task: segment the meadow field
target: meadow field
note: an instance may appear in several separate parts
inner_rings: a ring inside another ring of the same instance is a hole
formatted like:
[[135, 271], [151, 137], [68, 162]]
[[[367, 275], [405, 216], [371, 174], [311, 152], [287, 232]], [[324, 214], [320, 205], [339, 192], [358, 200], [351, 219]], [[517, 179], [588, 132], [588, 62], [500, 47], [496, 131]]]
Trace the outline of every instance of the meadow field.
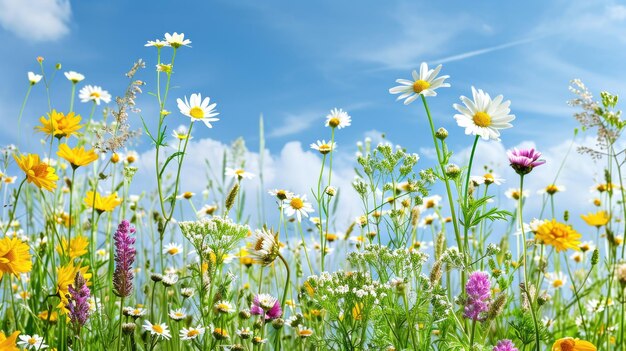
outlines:
[[[362, 122], [343, 106], [325, 106], [324, 133], [303, 141], [320, 166], [306, 192], [265, 186], [265, 118], [258, 119], [258, 137], [251, 143], [239, 138], [216, 156], [193, 136], [207, 128], [218, 134], [227, 115], [220, 113], [220, 103], [204, 90], [182, 95], [177, 74], [190, 74], [177, 60], [202, 60], [183, 33], [165, 33], [165, 37], [145, 42], [145, 60], [130, 61], [123, 93], [116, 97], [89, 79], [90, 72], [76, 72], [47, 57], [22, 58], [33, 62], [31, 72], [23, 72], [23, 81], [1, 82], [25, 91], [19, 114], [9, 128], [36, 147], [23, 151], [20, 144], [3, 146], [0, 155], [3, 202], [0, 245], [0, 351], [29, 350], [301, 350], [380, 350], [559, 351], [626, 350], [624, 324], [626, 309], [626, 225], [624, 122], [615, 92], [589, 90], [583, 82], [571, 76], [569, 102], [577, 125], [563, 159], [544, 160], [541, 149], [523, 146], [499, 153], [511, 177], [504, 180], [491, 165], [475, 162], [482, 147], [507, 137], [505, 130], [518, 128], [512, 102], [498, 92], [471, 86], [461, 97], [440, 96], [456, 82], [441, 65], [422, 64], [399, 77], [389, 74], [388, 105], [402, 104], [427, 126], [428, 139], [400, 146], [383, 139], [358, 141], [353, 158], [335, 157], [337, 147], [349, 149], [342, 133]], [[573, 155], [582, 155], [580, 168], [593, 167], [598, 179], [580, 179], [580, 183], [595, 181], [594, 187], [563, 188], [561, 178]], [[583, 193], [593, 211], [580, 213], [576, 204], [560, 202], [565, 191]], [[550, 182], [532, 190], [527, 184], [551, 161]], [[459, 158], [448, 140], [455, 132], [470, 151], [468, 158]], [[449, 105], [453, 115], [436, 115], [428, 107], [434, 103]], [[350, 169], [349, 182], [338, 182], [337, 168]], [[349, 206], [358, 216], [347, 217], [344, 196], [358, 199]], [[187, 180], [202, 184], [204, 192], [190, 192]], [[573, 141], [583, 134], [594, 142], [581, 146]], [[422, 150], [431, 150], [432, 166], [424, 163]], [[133, 149], [140, 141], [150, 149], [141, 153]], [[530, 209], [528, 197], [541, 198]], [[44, 98], [31, 100], [31, 92]], [[454, 124], [454, 132], [441, 126]], [[249, 146], [257, 152], [251, 160]]]

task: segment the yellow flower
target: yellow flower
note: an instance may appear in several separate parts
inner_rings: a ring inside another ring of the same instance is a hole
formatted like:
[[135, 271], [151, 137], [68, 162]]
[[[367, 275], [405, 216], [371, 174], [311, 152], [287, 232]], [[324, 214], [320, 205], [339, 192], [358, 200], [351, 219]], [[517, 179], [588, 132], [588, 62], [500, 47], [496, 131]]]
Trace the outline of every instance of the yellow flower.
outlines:
[[73, 111], [66, 115], [53, 109], [52, 113], [48, 113], [48, 120], [44, 116], [40, 117], [41, 126], [36, 127], [36, 129], [44, 133], [58, 138], [69, 137], [74, 134], [83, 127], [80, 123], [81, 119], [81, 115], [75, 115]]
[[56, 323], [58, 319], [58, 314], [56, 311], [52, 311], [50, 314], [46, 309], [38, 314], [38, 317], [43, 321], [49, 322], [52, 323]]
[[569, 337], [565, 337], [557, 340], [552, 347], [552, 351], [597, 351], [597, 348], [591, 343], [587, 341], [582, 340]]
[[566, 224], [560, 223], [554, 219], [551, 221], [546, 221], [538, 227], [535, 234], [535, 238], [541, 243], [553, 246], [557, 252], [564, 251], [568, 249], [573, 249], [578, 251], [579, 249], [581, 235], [570, 226]]
[[61, 301], [57, 307], [60, 308], [62, 315], [68, 312], [66, 307], [68, 304], [68, 300], [67, 295], [69, 295], [69, 286], [73, 284], [76, 275], [79, 271], [85, 279], [88, 285], [90, 285], [90, 279], [93, 275], [91, 273], [87, 273], [89, 269], [89, 266], [82, 267], [73, 265], [72, 261], [64, 266], [57, 268], [57, 293]]
[[605, 225], [609, 222], [610, 218], [609, 214], [605, 211], [603, 210], [595, 213], [589, 213], [586, 215], [581, 215], [581, 217], [588, 225], [597, 227], [598, 228]]
[[18, 336], [20, 333], [20, 331], [16, 331], [14, 332], [8, 337], [3, 333], [5, 332], [0, 331], [0, 350], [5, 351], [17, 351], [21, 350], [16, 346], [16, 340]]
[[111, 211], [116, 207], [122, 203], [122, 200], [118, 198], [116, 193], [103, 197], [99, 193], [91, 191], [88, 191], [84, 200], [85, 205], [93, 208], [100, 213], [104, 212]]
[[93, 150], [85, 150], [85, 148], [81, 146], [81, 147], [70, 148], [67, 144], [61, 144], [57, 153], [58, 156], [63, 158], [71, 164], [73, 169], [75, 169], [81, 166], [86, 166], [99, 158]]
[[14, 236], [13, 238], [5, 237], [0, 240], [0, 280], [4, 273], [15, 275], [17, 278], [22, 273], [30, 272], [32, 268], [31, 256], [29, 250], [29, 246]]
[[69, 256], [71, 260], [72, 259], [82, 256], [88, 252], [87, 248], [89, 244], [88, 239], [84, 236], [78, 236], [72, 239], [71, 238], [69, 246], [67, 240], [63, 237], [60, 244], [56, 248], [57, 252], [61, 255]]
[[26, 178], [29, 183], [35, 184], [38, 188], [42, 188], [46, 190], [51, 191], [57, 187], [56, 182], [58, 178], [53, 167], [51, 167], [46, 163], [41, 161], [38, 155], [34, 154], [28, 154], [26, 155], [13, 156], [17, 164], [20, 168], [26, 174]]

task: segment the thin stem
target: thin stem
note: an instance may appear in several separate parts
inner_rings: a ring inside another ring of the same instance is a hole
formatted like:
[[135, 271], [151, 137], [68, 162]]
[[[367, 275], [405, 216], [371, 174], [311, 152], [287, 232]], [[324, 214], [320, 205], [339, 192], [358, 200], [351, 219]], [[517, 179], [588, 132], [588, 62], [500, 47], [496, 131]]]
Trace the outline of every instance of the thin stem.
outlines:
[[9, 220], [4, 232], [5, 236], [8, 231], [14, 218], [16, 209], [17, 209], [17, 205], [21, 190], [23, 185], [27, 179], [28, 178], [24, 178], [20, 184], [17, 191], [15, 199], [15, 203], [14, 203], [12, 208], [11, 209], [9, 217]]
[[28, 99], [31, 91], [34, 84], [30, 84], [26, 94], [22, 103], [18, 117], [18, 139], [19, 139], [21, 131], [21, 119]]

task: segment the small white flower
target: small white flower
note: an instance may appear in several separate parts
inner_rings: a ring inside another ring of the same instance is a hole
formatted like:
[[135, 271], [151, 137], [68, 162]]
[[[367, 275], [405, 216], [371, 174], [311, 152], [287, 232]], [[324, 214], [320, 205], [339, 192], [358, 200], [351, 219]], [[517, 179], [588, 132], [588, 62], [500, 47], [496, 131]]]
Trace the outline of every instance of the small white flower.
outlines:
[[169, 340], [171, 337], [170, 331], [165, 323], [157, 324], [152, 324], [150, 321], [146, 320], [143, 326], [144, 330], [148, 331], [152, 335]]
[[93, 101], [96, 105], [100, 105], [100, 102], [109, 103], [111, 100], [111, 95], [105, 90], [98, 86], [87, 85], [80, 89], [79, 93], [79, 97], [81, 102], [85, 103]]
[[193, 122], [200, 120], [209, 128], [212, 128], [211, 122], [217, 121], [220, 119], [213, 117], [218, 115], [219, 113], [215, 112], [216, 103], [210, 104], [210, 98], [208, 97], [202, 98], [201, 94], [192, 94], [189, 99], [189, 101], [185, 95], [184, 100], [177, 98], [177, 104], [181, 114], [190, 117]]
[[268, 193], [272, 196], [273, 196], [282, 201], [287, 200], [294, 196], [294, 193], [283, 189], [272, 189], [274, 190], [269, 190]]
[[81, 74], [74, 71], [70, 71], [68, 72], [64, 72], [65, 77], [73, 83], [75, 84], [85, 79], [85, 76]]
[[184, 39], [184, 33], [179, 34], [175, 32], [173, 34], [165, 33], [165, 39], [168, 44], [172, 47], [174, 48], [178, 48], [181, 46], [188, 46], [192, 42], [188, 39]]
[[351, 125], [351, 118], [348, 113], [342, 110], [343, 109], [338, 109], [334, 108], [326, 117], [326, 122], [325, 126], [333, 128], [341, 129]]
[[43, 337], [42, 337], [37, 334], [31, 335], [33, 336], [24, 334], [18, 336], [19, 340], [16, 345], [23, 347], [27, 350], [39, 350], [44, 349], [49, 347], [42, 341], [44, 341]]
[[252, 244], [251, 250], [249, 250], [249, 254], [255, 262], [265, 265], [272, 263], [277, 257], [279, 252], [279, 245], [273, 233], [267, 229], [263, 228], [264, 229], [257, 229], [255, 232]]
[[151, 46], [158, 48], [162, 48], [166, 46], [170, 46], [170, 45], [167, 41], [159, 40], [161, 39], [157, 39], [153, 41], [147, 41], [147, 43], [143, 46], [149, 47], [153, 47]]
[[[518, 188], [510, 188], [505, 192], [505, 196], [508, 198], [512, 199], [517, 200], [520, 198], [520, 189]], [[524, 190], [522, 195], [525, 199], [526, 198], [529, 196], [529, 192], [526, 190]]]
[[296, 215], [298, 222], [301, 222], [302, 216], [307, 217], [309, 213], [314, 211], [311, 204], [307, 202], [306, 195], [294, 195], [289, 201], [289, 202], [285, 204], [285, 215], [290, 216]]
[[182, 253], [182, 245], [177, 243], [168, 243], [163, 249], [163, 253], [172, 256]]
[[321, 141], [319, 140], [315, 143], [310, 144], [310, 147], [315, 150], [319, 151], [320, 153], [324, 155], [329, 153], [335, 150], [336, 146], [336, 143], [332, 142], [328, 142], [328, 143], [324, 140]]
[[168, 314], [170, 318], [176, 321], [179, 321], [183, 319], [187, 316], [186, 312], [184, 308], [180, 308], [176, 310], [171, 310]]
[[180, 331], [180, 336], [181, 340], [192, 340], [199, 337], [200, 336], [205, 333], [205, 328], [199, 325], [197, 327], [183, 328]]
[[247, 179], [252, 179], [254, 176], [254, 174], [247, 172], [243, 169], [235, 169], [227, 167], [225, 170], [225, 176], [234, 178], [238, 180]]
[[172, 286], [177, 283], [177, 282], [179, 278], [177, 274], [167, 273], [169, 274], [164, 275], [162, 281], [162, 283], [166, 286]]
[[230, 302], [223, 300], [219, 300], [214, 306], [214, 310], [221, 313], [228, 314], [233, 313], [235, 310], [233, 306]]
[[464, 96], [459, 97], [465, 106], [454, 104], [453, 107], [460, 113], [454, 116], [459, 126], [465, 128], [465, 134], [471, 134], [479, 136], [486, 140], [499, 140], [500, 133], [499, 130], [513, 127], [509, 122], [515, 119], [515, 115], [510, 115], [510, 101], [502, 102], [504, 96], [500, 95], [492, 100], [488, 94], [479, 89], [472, 87], [473, 101]]
[[567, 277], [564, 273], [559, 271], [559, 272], [546, 273], [545, 278], [546, 276], [546, 281], [550, 287], [550, 288], [554, 289], [558, 289], [564, 286], [567, 282]]
[[183, 125], [181, 125], [173, 131], [172, 134], [173, 137], [179, 140], [183, 140], [188, 139], [192, 141], [193, 137], [189, 135], [189, 132], [187, 127]]
[[412, 80], [401, 79], [397, 79], [396, 82], [402, 85], [389, 89], [389, 94], [402, 94], [396, 99], [399, 100], [405, 99], [404, 104], [407, 105], [416, 100], [420, 95], [425, 96], [436, 96], [437, 94], [435, 90], [441, 87], [450, 87], [450, 83], [443, 83], [449, 76], [447, 75], [436, 78], [442, 67], [442, 65], [437, 66], [435, 69], [429, 70], [427, 63], [423, 62], [420, 66], [420, 70], [419, 75], [415, 69], [412, 73]]
[[31, 85], [34, 85], [38, 83], [43, 77], [42, 75], [36, 74], [33, 72], [28, 72], [28, 79]]

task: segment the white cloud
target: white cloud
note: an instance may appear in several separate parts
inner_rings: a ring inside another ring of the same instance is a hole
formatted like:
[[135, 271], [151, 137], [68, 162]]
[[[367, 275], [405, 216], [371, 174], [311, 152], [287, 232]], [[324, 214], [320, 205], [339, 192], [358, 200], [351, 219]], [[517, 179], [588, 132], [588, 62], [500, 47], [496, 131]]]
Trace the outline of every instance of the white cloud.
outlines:
[[293, 114], [288, 114], [278, 126], [273, 129], [268, 133], [268, 137], [281, 137], [293, 135], [301, 132], [307, 130], [311, 126], [313, 122], [321, 119], [322, 113], [312, 112], [303, 112], [305, 113]]
[[71, 8], [69, 0], [0, 0], [0, 25], [6, 30], [12, 32], [22, 39], [33, 41], [40, 41], [55, 40], [60, 38], [69, 33], [68, 23], [71, 16]]

